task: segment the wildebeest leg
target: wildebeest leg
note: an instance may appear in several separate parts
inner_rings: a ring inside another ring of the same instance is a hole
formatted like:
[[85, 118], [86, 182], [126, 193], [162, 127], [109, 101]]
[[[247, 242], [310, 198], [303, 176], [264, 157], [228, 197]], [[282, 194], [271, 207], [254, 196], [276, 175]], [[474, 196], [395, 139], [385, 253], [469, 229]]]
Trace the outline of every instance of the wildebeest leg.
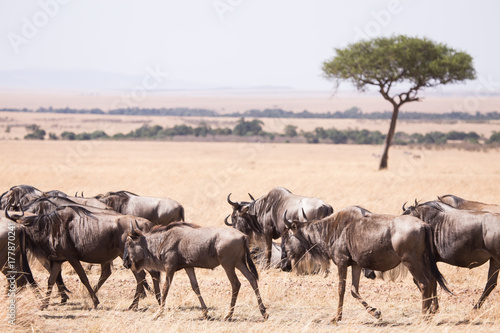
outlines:
[[155, 320], [159, 318], [162, 314], [164, 310], [165, 306], [166, 297], [167, 297], [170, 286], [172, 282], [173, 278], [175, 272], [171, 269], [168, 267], [166, 267], [166, 276], [164, 286], [163, 288], [161, 302], [159, 311], [155, 314], [154, 319]]
[[61, 299], [61, 304], [65, 304], [69, 298], [69, 297], [66, 292], [67, 291], [69, 291], [66, 287], [63, 281], [61, 271], [60, 271], [56, 278], [56, 283]]
[[262, 301], [259, 290], [258, 285], [257, 279], [255, 277], [250, 271], [247, 266], [244, 262], [240, 262], [237, 267], [250, 283], [256, 295], [260, 311], [264, 319], [268, 319], [268, 314], [266, 313], [266, 309]]
[[339, 301], [337, 311], [337, 315], [332, 319], [332, 323], [336, 323], [342, 319], [343, 303], [345, 292], [346, 284], [347, 270], [348, 266], [347, 265], [343, 263], [339, 263], [338, 265], [338, 269], [339, 287], [338, 285]]
[[490, 264], [488, 274], [488, 279], [484, 290], [481, 296], [476, 305], [475, 305], [473, 309], [477, 310], [478, 309], [482, 306], [484, 302], [493, 289], [497, 286], [497, 282], [500, 268], [500, 262], [499, 262], [493, 258], [490, 259]]
[[93, 287], [94, 293], [97, 293], [100, 288], [109, 277], [112, 274], [111, 269], [111, 262], [106, 263], [102, 264], [101, 265], [101, 273], [98, 282], [94, 288]]
[[272, 252], [272, 237], [271, 235], [267, 235], [265, 236], [266, 254], [266, 261], [265, 268], [267, 269], [271, 268], [270, 267]]
[[230, 264], [222, 264], [227, 276], [230, 281], [232, 289], [232, 294], [230, 306], [230, 309], [228, 313], [225, 317], [224, 320], [230, 320], [232, 317], [237, 298], [241, 284], [235, 272], [235, 266]]
[[137, 283], [136, 286], [136, 291], [132, 304], [130, 305], [128, 309], [131, 310], [137, 310], [139, 302], [140, 297], [145, 294], [144, 285], [146, 274], [144, 270], [142, 270], [138, 272], [132, 271], [132, 273], [133, 273]]
[[197, 296], [200, 302], [202, 309], [203, 316], [205, 319], [209, 319], [207, 306], [206, 305], [201, 295], [196, 277], [195, 273], [194, 268], [190, 267], [191, 268], [185, 268], [185, 270], [188, 276], [193, 290]]
[[425, 260], [420, 260], [416, 259], [412, 261], [407, 260], [403, 260], [403, 264], [408, 268], [413, 277], [413, 280], [421, 292], [422, 296], [422, 315], [426, 316], [431, 313], [431, 306], [434, 300], [435, 292], [435, 278], [433, 277], [429, 267], [424, 264]]
[[[69, 297], [65, 291], [69, 291], [66, 287], [63, 281], [61, 271], [60, 271], [56, 278], [56, 283], [61, 299], [61, 304], [65, 304], [69, 298]], [[50, 273], [52, 269], [51, 267], [51, 263], [47, 260], [39, 259], [39, 260], [47, 271]]]
[[97, 308], [99, 301], [93, 290], [90, 285], [88, 278], [79, 260], [71, 257], [66, 259], [68, 260], [68, 261], [74, 269], [78, 275], [81, 281], [87, 289], [90, 295], [94, 305], [94, 308]]
[[431, 283], [432, 292], [431, 290], [432, 303], [431, 307], [429, 311], [430, 314], [434, 314], [438, 312], [439, 306], [439, 304], [437, 294], [437, 282], [434, 278]]
[[42, 303], [41, 308], [42, 310], [48, 307], [49, 303], [50, 296], [53, 286], [56, 281], [58, 275], [61, 271], [61, 267], [62, 263], [60, 262], [51, 262], [50, 265], [51, 269], [50, 270], [50, 274], [48, 280], [48, 288], [46, 294], [46, 296]]
[[368, 312], [369, 313], [373, 316], [378, 319], [381, 317], [381, 312], [377, 309], [370, 306], [369, 306], [367, 302], [363, 300], [359, 293], [359, 286], [361, 271], [361, 267], [357, 265], [354, 265], [351, 267], [352, 271], [352, 278], [351, 295], [361, 303]]
[[159, 285], [160, 281], [160, 272], [156, 271], [149, 271], [150, 274], [152, 278], [155, 297], [156, 298], [159, 305], [161, 305], [161, 294]]

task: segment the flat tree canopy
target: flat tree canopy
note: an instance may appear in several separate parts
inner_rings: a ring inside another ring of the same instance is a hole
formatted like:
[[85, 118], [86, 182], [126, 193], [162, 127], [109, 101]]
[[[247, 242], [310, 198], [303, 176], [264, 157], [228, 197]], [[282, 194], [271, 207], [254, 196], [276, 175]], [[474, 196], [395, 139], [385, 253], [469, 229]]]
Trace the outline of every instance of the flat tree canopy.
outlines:
[[469, 79], [475, 79], [475, 72], [472, 62], [472, 57], [467, 53], [455, 50], [443, 44], [434, 42], [430, 40], [399, 35], [388, 38], [376, 38], [351, 44], [344, 48], [335, 49], [336, 55], [331, 59], [324, 62], [322, 67], [325, 77], [335, 81], [337, 85], [344, 80], [352, 82], [358, 91], [364, 91], [370, 86], [376, 86], [383, 97], [393, 105], [393, 115], [379, 169], [387, 169], [388, 150], [394, 134], [399, 109], [403, 104], [408, 102], [419, 101], [418, 92], [424, 88], [453, 83]]

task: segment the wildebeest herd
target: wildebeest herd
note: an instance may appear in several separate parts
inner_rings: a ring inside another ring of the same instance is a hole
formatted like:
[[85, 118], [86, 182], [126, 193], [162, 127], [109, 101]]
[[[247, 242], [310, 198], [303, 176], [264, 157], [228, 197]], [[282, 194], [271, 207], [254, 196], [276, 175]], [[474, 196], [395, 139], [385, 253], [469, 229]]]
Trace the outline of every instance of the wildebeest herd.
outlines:
[[[232, 210], [223, 222], [230, 227], [202, 227], [185, 221], [183, 205], [171, 199], [139, 196], [127, 191], [111, 192], [91, 197], [70, 196], [58, 190], [45, 192], [28, 185], [17, 185], [0, 196], [0, 207], [4, 213], [0, 217], [0, 265], [4, 274], [16, 271], [17, 286], [31, 285], [41, 301], [41, 309], [48, 307], [52, 287], [56, 284], [63, 304], [69, 299], [61, 271], [61, 265], [67, 261], [73, 267], [92, 299], [94, 308], [99, 304], [97, 292], [111, 274], [111, 262], [118, 257], [122, 257], [124, 268], [131, 269], [137, 282], [136, 291], [129, 309], [138, 309], [139, 300], [150, 287], [146, 281], [146, 271], [151, 275], [154, 292], [160, 308], [155, 318], [162, 314], [168, 292], [175, 272], [184, 269], [199, 300], [204, 318], [209, 318], [208, 310], [200, 292], [194, 269], [222, 266], [231, 284], [232, 292], [229, 311], [225, 319], [232, 317], [240, 286], [235, 270], [239, 270], [249, 282], [256, 295], [259, 309], [264, 319], [269, 318], [258, 288], [258, 272], [250, 249], [263, 248], [264, 263], [261, 268], [267, 269], [276, 261], [283, 272], [291, 271], [307, 256], [324, 271], [332, 260], [338, 269], [339, 302], [334, 322], [341, 320], [348, 267], [352, 269], [352, 284], [351, 293], [375, 318], [380, 318], [381, 312], [367, 303], [358, 292], [362, 269], [367, 277], [375, 276], [374, 271], [382, 272], [391, 270], [402, 264], [407, 268], [422, 296], [422, 314], [426, 317], [438, 311], [437, 285], [451, 294], [436, 263], [441, 262], [460, 267], [474, 268], [488, 261], [490, 266], [486, 285], [474, 308], [479, 309], [496, 285], [500, 266], [500, 206], [470, 201], [451, 195], [440, 196], [437, 200], [403, 207], [403, 215], [374, 214], [359, 206], [351, 206], [335, 212], [332, 207], [320, 199], [295, 195], [279, 186], [257, 200], [249, 193], [250, 201], [232, 201], [230, 193], [226, 199]], [[35, 257], [49, 273], [48, 286], [45, 296], [40, 295], [28, 261], [28, 253]], [[91, 287], [81, 262], [100, 264], [101, 274], [96, 285]], [[280, 259], [276, 260], [274, 239], [281, 238]], [[160, 273], [165, 272], [164, 287], [160, 290]]]

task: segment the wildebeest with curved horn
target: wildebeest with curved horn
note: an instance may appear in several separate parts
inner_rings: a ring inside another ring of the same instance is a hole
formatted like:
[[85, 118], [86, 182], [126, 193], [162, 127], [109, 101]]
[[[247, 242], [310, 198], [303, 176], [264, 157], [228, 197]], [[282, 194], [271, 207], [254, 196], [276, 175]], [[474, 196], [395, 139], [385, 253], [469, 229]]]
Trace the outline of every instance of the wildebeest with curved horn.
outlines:
[[377, 318], [381, 317], [381, 312], [375, 308], [369, 306], [360, 295], [358, 290], [361, 271], [362, 267], [379, 271], [385, 271], [390, 270], [402, 263], [408, 268], [422, 294], [422, 311], [424, 315], [434, 313], [438, 308], [431, 308], [432, 301], [436, 296], [434, 292], [436, 281], [447, 291], [444, 279], [439, 271], [432, 253], [432, 232], [430, 227], [417, 218], [406, 216], [398, 216], [374, 214], [358, 206], [353, 206], [344, 209], [326, 218], [310, 222], [301, 222], [288, 220], [285, 212], [282, 219], [287, 228], [282, 237], [282, 270], [290, 270], [295, 262], [308, 251], [320, 256], [332, 259], [338, 268], [339, 288], [339, 301], [337, 314], [331, 322], [336, 322], [342, 319], [343, 303], [346, 285], [347, 269], [351, 265], [352, 273], [352, 284], [351, 293], [365, 308], [372, 315]]
[[[111, 274], [111, 263], [117, 256], [122, 256], [125, 242], [132, 222], [146, 229], [151, 227], [151, 223], [145, 219], [123, 215], [93, 213], [83, 207], [75, 206], [61, 206], [50, 213], [25, 217], [21, 216], [11, 217], [6, 210], [6, 217], [19, 223], [26, 236], [26, 246], [40, 261], [49, 260], [51, 269], [48, 284], [47, 294], [42, 305], [42, 310], [48, 306], [51, 291], [57, 277], [60, 273], [62, 263], [68, 261], [75, 270], [81, 281], [87, 289], [92, 299], [95, 308], [99, 303], [96, 293], [102, 285]], [[80, 261], [101, 264], [101, 275], [96, 286], [92, 289]], [[144, 293], [143, 281], [144, 277], [134, 272], [137, 282], [136, 294], [130, 308], [137, 308], [140, 295]], [[152, 276], [157, 300], [160, 301], [159, 286], [159, 272], [149, 272]]]
[[125, 245], [123, 260], [123, 266], [134, 270], [147, 269], [166, 272], [166, 276], [160, 308], [154, 319], [159, 317], [163, 312], [167, 295], [175, 272], [184, 268], [189, 278], [192, 288], [199, 299], [204, 317], [208, 319], [208, 311], [200, 292], [194, 270], [195, 267], [213, 269], [221, 264], [229, 279], [232, 287], [232, 295], [229, 313], [225, 316], [226, 320], [231, 319], [241, 284], [235, 272], [235, 267], [248, 279], [256, 295], [260, 311], [265, 320], [268, 316], [265, 307], [262, 302], [258, 287], [258, 273], [255, 266], [250, 257], [247, 237], [237, 230], [226, 228], [202, 228], [193, 224], [182, 222], [175, 222], [165, 226], [155, 226], [148, 232], [136, 231], [131, 225], [131, 231]]
[[305, 213], [309, 219], [319, 219], [327, 216], [333, 213], [333, 208], [320, 199], [313, 197], [307, 197], [295, 195], [285, 188], [279, 187], [273, 189], [266, 195], [254, 200], [251, 195], [252, 202], [235, 202], [231, 201], [229, 193], [227, 200], [233, 209], [231, 216], [232, 223], [228, 222], [229, 215], [225, 220], [225, 224], [233, 227], [249, 236], [251, 243], [259, 243], [264, 242], [266, 250], [266, 267], [269, 267], [271, 260], [272, 240], [280, 238], [285, 226], [282, 220], [283, 213], [288, 210], [289, 217], [295, 220], [302, 221], [306, 220]]
[[467, 200], [450, 194], [442, 196], [438, 196], [438, 201], [442, 202], [452, 207], [462, 210], [475, 210], [488, 212], [495, 213], [500, 213], [500, 206], [495, 204], [490, 204], [474, 201]]
[[465, 267], [470, 269], [480, 266], [489, 261], [488, 279], [483, 292], [478, 301], [474, 306], [474, 309], [479, 309], [492, 290], [496, 287], [500, 268], [500, 214], [474, 210], [459, 210], [441, 202], [432, 201], [421, 204], [416, 204], [405, 209], [404, 214], [415, 216], [427, 223], [433, 228], [435, 256], [437, 260], [454, 266]]
[[7, 191], [3, 193], [0, 197], [0, 209], [3, 210], [9, 206], [14, 207], [21, 205], [29, 205], [33, 201], [43, 196], [44, 192], [32, 186], [28, 185], [17, 185], [12, 187]]
[[127, 191], [119, 191], [117, 192], [109, 192], [104, 195], [99, 195], [94, 197], [116, 211], [126, 215], [132, 215], [146, 218], [154, 224], [166, 225], [175, 221], [185, 221], [184, 209], [182, 205], [173, 199], [141, 196], [135, 194]]

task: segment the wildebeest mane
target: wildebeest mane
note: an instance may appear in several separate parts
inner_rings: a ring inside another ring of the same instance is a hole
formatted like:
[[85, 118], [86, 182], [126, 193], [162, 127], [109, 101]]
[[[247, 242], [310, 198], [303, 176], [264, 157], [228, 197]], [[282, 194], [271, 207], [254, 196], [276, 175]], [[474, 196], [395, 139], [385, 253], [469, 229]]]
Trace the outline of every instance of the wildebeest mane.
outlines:
[[444, 203], [439, 203], [435, 201], [429, 201], [418, 205], [418, 207], [422, 207], [427, 206], [437, 210], [441, 212], [444, 212], [442, 205], [445, 205], [450, 207], [452, 207]]
[[[31, 203], [27, 205], [22, 206], [22, 207], [23, 210], [27, 210], [31, 208], [33, 206], [37, 204], [39, 204], [43, 202], [47, 202], [57, 207], [57, 205], [49, 199], [53, 197], [42, 197], [37, 199]], [[62, 196], [57, 198], [61, 198], [62, 200]], [[72, 202], [73, 204], [75, 203], [73, 202]]]
[[121, 197], [127, 197], [131, 195], [134, 196], [138, 196], [138, 195], [131, 192], [124, 190], [120, 190], [122, 191], [113, 192], [109, 192], [104, 196], [108, 196], [115, 195]]
[[167, 231], [176, 227], [186, 227], [194, 229], [200, 228], [200, 226], [196, 224], [185, 222], [173, 222], [169, 224], [165, 226], [166, 225], [156, 225], [151, 228], [150, 233], [157, 233]]
[[68, 208], [72, 209], [80, 218], [89, 217], [93, 219], [97, 219], [92, 213], [83, 207], [69, 205], [67, 206], [61, 206], [57, 208], [52, 212], [50, 213], [31, 216], [23, 218], [22, 224], [28, 226], [32, 226], [36, 224], [41, 226], [45, 226], [49, 224], [54, 224], [57, 226], [64, 222], [64, 221], [61, 215], [61, 211]]

